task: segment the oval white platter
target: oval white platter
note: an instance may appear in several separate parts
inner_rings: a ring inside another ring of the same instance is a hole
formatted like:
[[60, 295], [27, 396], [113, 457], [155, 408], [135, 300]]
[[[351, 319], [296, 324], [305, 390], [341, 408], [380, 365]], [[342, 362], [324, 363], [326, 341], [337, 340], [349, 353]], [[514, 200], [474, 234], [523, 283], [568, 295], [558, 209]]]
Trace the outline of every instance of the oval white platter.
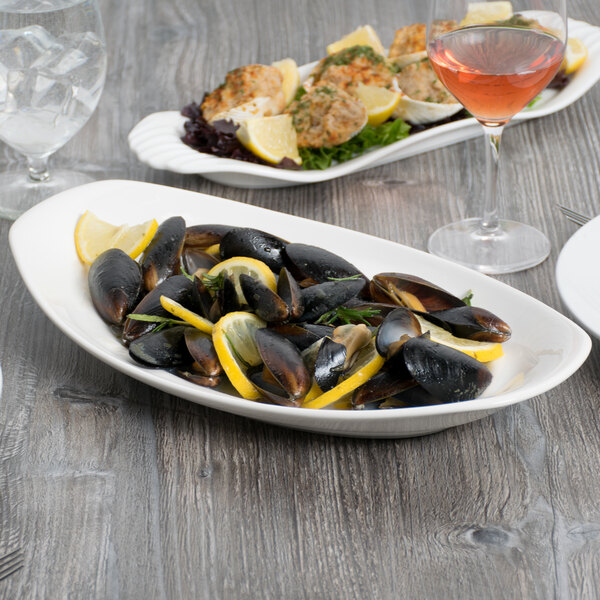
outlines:
[[596, 217], [575, 232], [562, 249], [556, 265], [556, 277], [558, 290], [564, 303], [582, 325], [597, 338], [600, 339], [600, 274], [597, 269], [590, 269], [591, 262], [600, 254], [600, 217]]
[[[10, 231], [10, 246], [20, 273], [32, 296], [49, 318], [70, 338], [97, 358], [118, 370], [160, 390], [213, 408], [278, 425], [316, 432], [358, 437], [387, 438], [422, 435], [479, 419], [500, 409], [540, 394], [558, 385], [578, 369], [590, 351], [591, 339], [581, 328], [548, 306], [492, 278], [418, 250], [357, 232], [224, 199], [179, 189], [138, 182], [113, 180], [92, 183], [61, 193], [29, 210], [14, 223]], [[145, 368], [132, 360], [125, 348], [95, 312], [88, 293], [86, 270], [79, 261], [74, 247], [73, 234], [78, 219], [87, 210], [114, 224], [137, 223], [154, 217], [160, 222], [173, 215], [182, 215], [188, 224], [219, 223], [260, 228], [293, 241], [319, 245], [348, 259], [368, 276], [385, 271], [396, 271], [416, 274], [437, 284], [460, 296], [473, 289], [475, 303], [490, 309], [510, 324], [514, 335], [504, 346], [506, 355], [492, 363], [493, 382], [481, 398], [460, 403], [399, 409], [351, 411], [292, 408], [254, 402], [220, 391], [195, 385], [165, 371]], [[39, 268], [39, 257], [44, 255], [44, 269]]]
[[[384, 147], [377, 148], [349, 161], [331, 167], [325, 170], [286, 170], [200, 153], [181, 142], [186, 118], [177, 111], [165, 111], [151, 114], [140, 121], [131, 131], [128, 138], [130, 148], [141, 161], [156, 169], [167, 170], [183, 174], [198, 174], [217, 183], [242, 188], [270, 188], [319, 182], [332, 179], [399, 160], [473, 138], [482, 135], [481, 127], [475, 119], [471, 118], [436, 126]], [[514, 117], [513, 123], [545, 116], [556, 112], [573, 103], [589, 90], [600, 78], [600, 28], [581, 21], [569, 19], [569, 36], [581, 39], [588, 49], [588, 58], [566, 87], [559, 92], [545, 89], [540, 100], [530, 109], [526, 109]], [[307, 78], [316, 62], [300, 67], [301, 80]]]

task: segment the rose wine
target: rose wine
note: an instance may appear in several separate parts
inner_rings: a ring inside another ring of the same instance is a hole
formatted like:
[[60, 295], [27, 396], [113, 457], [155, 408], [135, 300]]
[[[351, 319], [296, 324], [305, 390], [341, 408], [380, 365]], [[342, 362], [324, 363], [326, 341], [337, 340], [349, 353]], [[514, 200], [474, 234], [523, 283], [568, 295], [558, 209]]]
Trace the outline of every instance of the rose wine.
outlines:
[[552, 35], [541, 30], [498, 26], [476, 26], [457, 30], [442, 35], [431, 42], [429, 48], [429, 56], [433, 67], [441, 81], [456, 98], [480, 121], [503, 124], [528, 104], [551, 80], [560, 66], [563, 58], [564, 44]]

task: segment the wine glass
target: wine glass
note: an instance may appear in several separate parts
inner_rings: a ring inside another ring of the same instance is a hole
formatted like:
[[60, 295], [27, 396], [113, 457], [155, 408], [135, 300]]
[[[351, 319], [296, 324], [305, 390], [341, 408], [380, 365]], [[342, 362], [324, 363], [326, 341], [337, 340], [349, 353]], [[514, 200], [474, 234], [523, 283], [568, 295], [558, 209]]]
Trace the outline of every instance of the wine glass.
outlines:
[[443, 84], [483, 126], [486, 150], [486, 190], [482, 217], [467, 219], [440, 228], [431, 235], [428, 246], [430, 252], [486, 273], [505, 273], [518, 271], [540, 264], [550, 253], [550, 243], [544, 234], [531, 226], [513, 221], [499, 219], [497, 215], [497, 192], [498, 164], [501, 136], [505, 125], [546, 87], [562, 64], [567, 33], [566, 0], [513, 0], [512, 7], [506, 2], [479, 2], [472, 4], [465, 0], [432, 0], [427, 30], [427, 50], [432, 67]]
[[26, 157], [28, 170], [0, 173], [0, 217], [13, 219], [41, 200], [60, 191], [93, 180], [88, 175], [72, 171], [48, 171], [48, 158], [78, 132], [94, 112], [103, 89], [106, 71], [106, 51], [102, 21], [96, 0], [0, 0], [0, 139]]

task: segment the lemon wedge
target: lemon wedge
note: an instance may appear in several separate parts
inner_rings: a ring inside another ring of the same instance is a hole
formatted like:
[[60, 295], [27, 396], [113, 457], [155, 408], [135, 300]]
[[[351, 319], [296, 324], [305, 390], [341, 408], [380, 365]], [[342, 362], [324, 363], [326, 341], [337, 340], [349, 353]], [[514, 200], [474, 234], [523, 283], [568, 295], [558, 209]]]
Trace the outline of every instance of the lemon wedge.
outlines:
[[356, 93], [359, 99], [366, 107], [369, 125], [375, 126], [379, 125], [389, 119], [399, 103], [402, 95], [398, 92], [389, 90], [385, 88], [359, 83]]
[[429, 331], [431, 340], [438, 343], [451, 347], [464, 353], [482, 362], [490, 362], [504, 355], [502, 344], [495, 342], [482, 342], [456, 337], [446, 330], [417, 315], [415, 315], [420, 324], [423, 333]]
[[568, 75], [580, 68], [587, 58], [588, 52], [586, 47], [582, 41], [577, 38], [568, 38], [565, 50], [565, 55], [561, 67], [561, 71]]
[[252, 119], [242, 122], [236, 132], [239, 141], [247, 148], [256, 155], [268, 162], [276, 164], [280, 162], [285, 158], [289, 158], [298, 164], [302, 163], [298, 150], [296, 134], [290, 113], [276, 116]]
[[291, 103], [300, 84], [300, 76], [296, 62], [291, 58], [288, 58], [271, 63], [272, 65], [281, 71], [283, 78], [283, 83], [282, 85], [286, 106]]
[[215, 325], [212, 333], [213, 343], [220, 362], [231, 383], [243, 398], [253, 400], [261, 397], [260, 393], [246, 376], [246, 372], [249, 366], [256, 366], [262, 363], [255, 341], [255, 333], [257, 329], [266, 327], [266, 323], [254, 314], [238, 311], [229, 313], [221, 318]]
[[247, 257], [233, 257], [219, 263], [209, 270], [207, 274], [210, 277], [215, 277], [223, 273], [232, 280], [235, 286], [238, 299], [241, 305], [247, 304], [239, 280], [240, 274], [246, 274], [259, 281], [276, 293], [277, 288], [277, 284], [275, 276], [269, 267], [263, 262], [253, 258]]
[[501, 0], [499, 1], [469, 3], [467, 14], [460, 24], [461, 26], [480, 25], [488, 23], [492, 23], [505, 20], [510, 19], [513, 14], [513, 9], [510, 1]]
[[100, 219], [90, 211], [86, 211], [79, 219], [75, 229], [74, 239], [77, 253], [81, 261], [90, 266], [96, 258], [105, 251], [112, 248], [118, 248], [122, 250], [134, 259], [145, 249], [152, 239], [158, 227], [158, 222], [154, 219], [141, 224], [130, 226], [126, 225], [116, 226]]
[[370, 343], [361, 350], [354, 365], [347, 375], [343, 380], [330, 390], [320, 395], [313, 399], [306, 401], [302, 404], [302, 408], [320, 409], [330, 405], [339, 401], [349, 394], [376, 374], [382, 367], [385, 362], [384, 358], [378, 354], [375, 348], [375, 341], [373, 337]]
[[378, 36], [373, 27], [369, 25], [365, 25], [358, 28], [354, 31], [335, 42], [327, 46], [327, 53], [330, 55], [352, 46], [361, 45], [366, 45], [372, 47], [374, 51], [386, 57], [386, 52]]
[[212, 322], [192, 311], [186, 308], [179, 303], [161, 294], [160, 299], [161, 306], [168, 312], [192, 325], [196, 328], [206, 333], [211, 334], [214, 327]]

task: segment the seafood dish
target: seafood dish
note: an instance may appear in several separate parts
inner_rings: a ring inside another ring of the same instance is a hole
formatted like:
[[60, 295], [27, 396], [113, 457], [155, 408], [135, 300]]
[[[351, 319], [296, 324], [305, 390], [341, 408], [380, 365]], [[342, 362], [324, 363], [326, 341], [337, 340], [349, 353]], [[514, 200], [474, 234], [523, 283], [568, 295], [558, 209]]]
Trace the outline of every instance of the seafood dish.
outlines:
[[193, 383], [214, 388], [232, 386], [243, 399], [309, 409], [387, 409], [455, 402], [476, 398], [491, 384], [492, 374], [486, 363], [503, 355], [501, 344], [512, 336], [510, 326], [489, 310], [471, 305], [469, 295], [462, 299], [415, 274], [384, 272], [369, 278], [354, 264], [321, 247], [287, 240], [257, 229], [219, 224], [188, 225], [180, 215], [164, 220], [156, 230], [137, 262], [121, 249], [105, 249], [91, 264], [88, 274], [89, 294], [99, 316], [111, 327], [116, 329], [131, 358], [145, 367], [166, 369]]
[[[440, 81], [427, 56], [425, 24], [418, 23], [398, 29], [387, 53], [372, 26], [363, 26], [327, 48], [328, 56], [317, 62], [308, 76], [302, 82], [295, 61], [290, 58], [267, 65], [253, 64], [239, 67], [229, 72], [220, 86], [205, 95], [199, 104], [193, 102], [182, 109], [182, 113], [187, 119], [182, 142], [203, 153], [286, 169], [325, 169], [359, 156], [371, 149], [391, 144], [430, 127], [470, 116]], [[549, 86], [558, 90], [564, 88], [583, 61], [563, 66]], [[513, 13], [508, 2], [509, 12], [503, 23], [516, 26], [538, 22]], [[440, 21], [434, 25], [444, 33], [462, 25], [451, 21]]]

